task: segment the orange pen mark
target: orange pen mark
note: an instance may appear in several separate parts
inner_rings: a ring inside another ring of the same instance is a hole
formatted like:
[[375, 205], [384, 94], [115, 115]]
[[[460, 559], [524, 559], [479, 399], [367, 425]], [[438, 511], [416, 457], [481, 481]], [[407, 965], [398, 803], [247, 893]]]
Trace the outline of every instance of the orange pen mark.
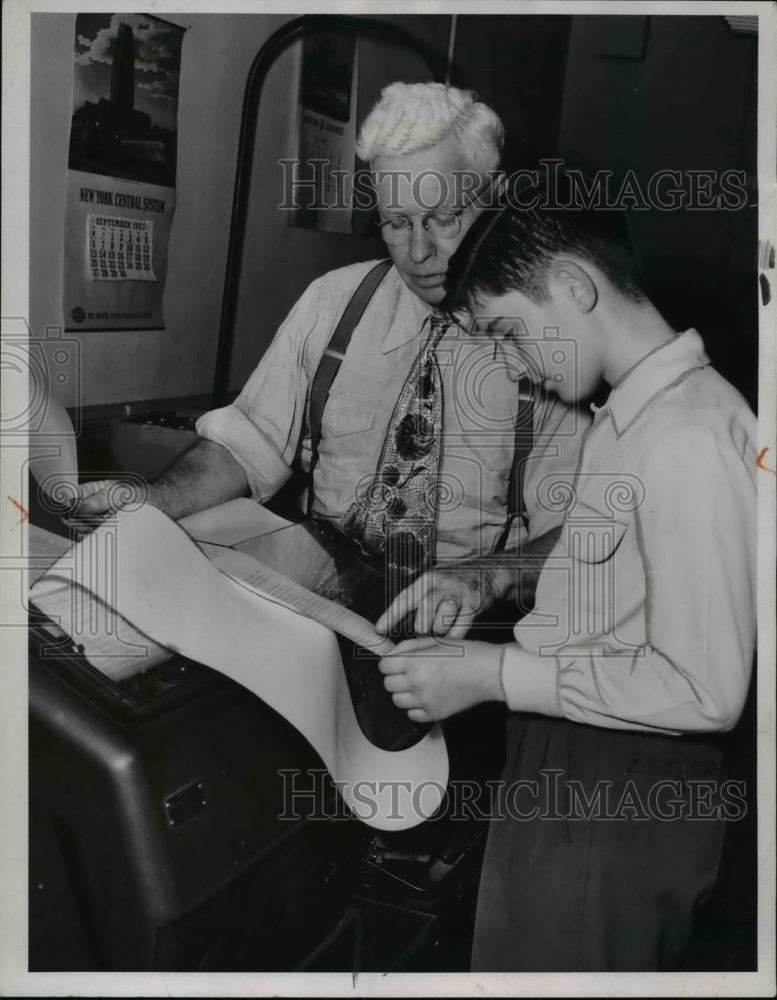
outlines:
[[761, 469], [765, 471], [770, 472], [773, 474], [777, 474], [777, 470], [771, 468], [763, 464], [763, 460], [765, 456], [769, 449], [768, 447], [764, 447], [760, 452], [757, 457], [757, 466]]
[[29, 517], [28, 513], [21, 504], [12, 497], [8, 495], [7, 499], [20, 511], [22, 515], [21, 520], [17, 522], [17, 526], [23, 523]]

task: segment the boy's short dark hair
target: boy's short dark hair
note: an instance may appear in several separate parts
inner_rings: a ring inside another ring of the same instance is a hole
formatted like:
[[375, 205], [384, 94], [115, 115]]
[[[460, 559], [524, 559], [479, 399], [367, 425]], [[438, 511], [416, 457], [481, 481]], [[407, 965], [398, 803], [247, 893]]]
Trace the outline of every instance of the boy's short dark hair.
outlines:
[[574, 188], [562, 173], [555, 182], [553, 202], [548, 205], [545, 185], [522, 187], [519, 198], [511, 196], [509, 189], [502, 197], [503, 207], [484, 211], [468, 231], [449, 264], [445, 285], [447, 294], [441, 307], [451, 313], [467, 308], [471, 300], [481, 295], [499, 295], [518, 290], [537, 304], [548, 300], [548, 276], [553, 258], [561, 254], [571, 254], [595, 264], [623, 295], [635, 301], [643, 301], [645, 295], [626, 217], [622, 209], [574, 207]]

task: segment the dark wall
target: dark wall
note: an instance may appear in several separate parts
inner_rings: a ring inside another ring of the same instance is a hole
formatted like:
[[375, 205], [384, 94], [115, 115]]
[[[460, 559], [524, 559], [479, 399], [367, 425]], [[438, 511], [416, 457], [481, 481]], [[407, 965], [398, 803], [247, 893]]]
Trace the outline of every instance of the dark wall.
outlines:
[[756, 128], [757, 112], [757, 39], [733, 35], [721, 16], [649, 16], [642, 58], [620, 58], [602, 54], [618, 51], [617, 24], [625, 19], [608, 16], [574, 16], [571, 30], [558, 148], [564, 158], [593, 170], [612, 169], [617, 184], [632, 169], [643, 189], [654, 172], [667, 169], [682, 171], [688, 189], [688, 171], [745, 170], [747, 177], [748, 205], [732, 212], [724, 209], [634, 210], [630, 215], [649, 293], [678, 330], [694, 325], [703, 336], [713, 362], [755, 405], [757, 394], [756, 374], [758, 353]]
[[543, 156], [552, 155], [557, 147], [567, 54], [572, 17], [564, 15], [462, 15], [458, 19], [453, 83], [475, 90], [481, 100], [493, 108], [503, 120], [506, 130], [503, 163], [509, 169], [519, 168]]

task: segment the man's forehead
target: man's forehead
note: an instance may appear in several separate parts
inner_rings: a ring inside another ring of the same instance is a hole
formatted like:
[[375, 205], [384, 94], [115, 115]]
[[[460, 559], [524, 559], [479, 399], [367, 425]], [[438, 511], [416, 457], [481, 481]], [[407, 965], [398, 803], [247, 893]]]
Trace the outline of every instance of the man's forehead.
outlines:
[[376, 157], [372, 167], [373, 180], [379, 205], [384, 210], [399, 211], [403, 209], [427, 211], [443, 205], [455, 205], [470, 196], [478, 187], [481, 181], [480, 175], [467, 166], [464, 156], [458, 147], [445, 144], [414, 154]]
[[429, 169], [414, 171], [407, 169], [394, 168], [390, 170], [373, 169], [373, 178], [378, 204], [381, 209], [397, 211], [404, 209], [412, 211], [428, 211], [444, 205], [453, 207], [466, 204], [478, 189], [481, 182], [480, 176], [472, 170], [448, 171]]

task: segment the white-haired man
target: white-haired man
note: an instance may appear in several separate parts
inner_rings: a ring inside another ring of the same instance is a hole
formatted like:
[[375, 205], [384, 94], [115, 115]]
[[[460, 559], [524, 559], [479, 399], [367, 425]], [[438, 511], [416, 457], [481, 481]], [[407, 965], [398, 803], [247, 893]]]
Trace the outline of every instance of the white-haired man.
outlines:
[[[363, 541], [369, 523], [371, 551], [381, 552], [374, 531], [387, 531], [392, 512], [408, 515], [404, 501], [388, 508], [377, 522], [358, 506], [381, 471], [398, 401], [429, 339], [434, 306], [442, 300], [447, 263], [478, 212], [482, 196], [498, 167], [504, 129], [497, 116], [471, 94], [438, 84], [393, 84], [386, 88], [362, 126], [356, 151], [372, 168], [382, 234], [393, 265], [375, 291], [353, 333], [325, 400], [315, 461], [309, 428], [306, 424], [311, 387], [334, 330], [353, 295], [376, 262], [359, 263], [327, 273], [312, 283], [300, 298], [233, 404], [204, 414], [196, 426], [201, 439], [149, 488], [149, 499], [175, 519], [248, 493], [259, 502], [267, 501], [288, 481], [299, 444], [303, 470], [311, 471], [309, 513]], [[441, 382], [439, 461], [428, 477], [435, 482], [434, 553], [424, 566], [492, 552], [506, 527], [508, 487], [515, 449], [516, 391], [520, 360], [486, 339], [472, 338], [452, 325], [435, 340], [435, 367]], [[581, 416], [559, 402], [542, 401], [534, 416], [535, 461], [528, 463], [527, 478], [575, 469]], [[479, 601], [454, 596], [445, 608], [442, 593], [440, 615], [447, 614], [444, 632], [459, 614], [466, 625], [473, 619]], [[100, 514], [109, 509], [104, 489], [94, 484], [83, 487], [78, 514]], [[554, 512], [536, 507], [529, 511], [530, 537], [537, 539], [553, 526]], [[411, 462], [418, 442], [411, 441], [408, 477], [416, 475]], [[525, 528], [517, 522], [510, 541], [520, 541]], [[383, 484], [396, 484], [400, 473], [394, 468]], [[539, 540], [539, 551], [551, 547]]]

